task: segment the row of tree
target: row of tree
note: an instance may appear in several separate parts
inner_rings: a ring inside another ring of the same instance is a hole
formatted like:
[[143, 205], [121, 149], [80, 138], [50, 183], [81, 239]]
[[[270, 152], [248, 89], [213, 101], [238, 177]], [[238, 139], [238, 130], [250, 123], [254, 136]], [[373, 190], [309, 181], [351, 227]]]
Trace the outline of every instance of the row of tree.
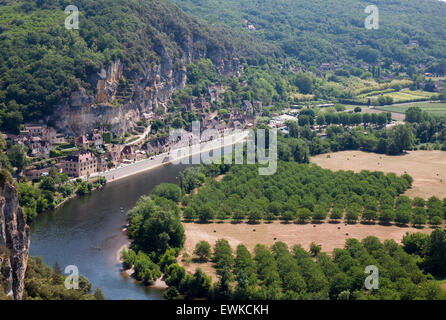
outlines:
[[[359, 173], [340, 171], [334, 172], [312, 165], [299, 164], [293, 161], [289, 162], [279, 161], [277, 173], [272, 176], [258, 176], [257, 171], [257, 165], [233, 166], [221, 181], [210, 179], [195, 193], [183, 198], [183, 217], [188, 221], [197, 221], [204, 223], [214, 220], [231, 220], [237, 222], [247, 220], [252, 223], [257, 223], [262, 220], [270, 221], [280, 219], [287, 222], [294, 221], [304, 223], [310, 220], [321, 221], [329, 217], [334, 220], [344, 219], [355, 222], [360, 218], [366, 221], [378, 220], [389, 222], [396, 220], [395, 210], [400, 202], [407, 198], [409, 202], [409, 215], [412, 209], [410, 201], [407, 197], [396, 198], [411, 186], [412, 179], [408, 174], [399, 177], [394, 174], [384, 174], [380, 172], [363, 171]], [[438, 216], [444, 217], [442, 202], [435, 198], [440, 204]], [[426, 211], [431, 212], [431, 204]]]
[[[332, 256], [322, 252], [321, 247], [313, 242], [308, 252], [297, 244], [290, 249], [284, 242], [277, 242], [270, 248], [259, 244], [255, 246], [252, 253], [242, 244], [238, 245], [234, 253], [227, 240], [223, 239], [217, 240], [211, 253], [209, 242], [204, 241], [198, 242], [195, 251], [200, 259], [211, 260], [220, 280], [214, 283], [198, 268], [194, 275], [185, 274], [184, 268], [175, 263], [166, 268], [165, 278], [170, 286], [164, 296], [169, 299], [182, 299], [203, 298], [223, 300], [276, 300], [280, 299], [291, 300], [413, 300], [418, 299], [441, 300], [446, 298], [446, 294], [439, 284], [433, 281], [432, 275], [424, 273], [417, 264], [417, 257], [405, 251], [413, 242], [406, 238], [404, 247], [391, 240], [387, 240], [382, 243], [375, 237], [368, 237], [361, 241], [348, 238], [343, 249], [334, 249]], [[430, 236], [426, 234], [427, 248], [427, 265], [434, 266], [446, 272], [443, 260], [437, 259], [445, 252], [445, 231], [437, 230]], [[375, 288], [366, 287], [367, 279], [371, 272], [366, 269], [370, 266], [376, 267], [379, 274]]]

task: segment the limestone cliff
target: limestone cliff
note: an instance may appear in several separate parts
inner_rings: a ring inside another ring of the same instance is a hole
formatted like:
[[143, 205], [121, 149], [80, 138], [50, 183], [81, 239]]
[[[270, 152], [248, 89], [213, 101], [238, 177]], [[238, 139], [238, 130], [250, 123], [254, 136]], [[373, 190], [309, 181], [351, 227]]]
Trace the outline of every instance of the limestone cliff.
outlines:
[[[131, 130], [141, 118], [143, 114], [148, 114], [158, 108], [167, 109], [167, 104], [173, 92], [184, 87], [186, 83], [186, 67], [190, 62], [202, 58], [210, 58], [222, 75], [237, 74], [241, 63], [229, 53], [206, 47], [206, 39], [196, 39], [190, 39], [183, 45], [181, 58], [176, 60], [170, 57], [167, 49], [160, 42], [156, 50], [160, 57], [160, 63], [155, 65], [150, 61], [141, 61], [141, 72], [138, 74], [127, 75], [125, 66], [119, 59], [90, 77], [90, 83], [95, 89], [95, 93], [89, 93], [83, 89], [72, 93], [70, 97], [65, 98], [57, 105], [53, 114], [48, 120], [52, 120], [58, 129], [69, 135], [78, 135], [87, 133], [99, 125], [108, 125], [114, 133], [121, 134]], [[202, 43], [201, 49], [197, 50], [191, 43]], [[127, 80], [126, 86], [122, 85], [123, 74]]]
[[26, 224], [22, 210], [19, 206], [17, 189], [5, 180], [0, 183], [0, 266], [1, 276], [5, 279], [7, 284], [6, 293], [19, 300], [22, 299], [24, 288], [24, 279], [27, 266], [30, 242], [30, 232], [29, 228]]

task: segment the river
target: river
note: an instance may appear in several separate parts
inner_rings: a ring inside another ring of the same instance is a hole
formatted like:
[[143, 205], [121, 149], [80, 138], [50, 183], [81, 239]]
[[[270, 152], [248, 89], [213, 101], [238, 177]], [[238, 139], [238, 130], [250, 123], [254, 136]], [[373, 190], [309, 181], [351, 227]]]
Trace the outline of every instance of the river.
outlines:
[[79, 273], [87, 277], [95, 288], [100, 287], [108, 299], [120, 300], [125, 299], [141, 300], [146, 299], [162, 299], [162, 290], [143, 286], [139, 284], [120, 271], [121, 265], [118, 260], [118, 253], [121, 248], [128, 243], [128, 239], [122, 231], [126, 223], [125, 215], [119, 208], [123, 208], [125, 212], [132, 208], [140, 196], [150, 193], [155, 186], [163, 182], [174, 183], [178, 182], [178, 174], [187, 166], [183, 165], [169, 165], [158, 168], [108, 184], [102, 191], [98, 191], [86, 196], [75, 198], [56, 210], [40, 214], [31, 227], [31, 241], [30, 256], [41, 256], [48, 265], [53, 266], [57, 260], [62, 269], [69, 265], [74, 265], [78, 267]]

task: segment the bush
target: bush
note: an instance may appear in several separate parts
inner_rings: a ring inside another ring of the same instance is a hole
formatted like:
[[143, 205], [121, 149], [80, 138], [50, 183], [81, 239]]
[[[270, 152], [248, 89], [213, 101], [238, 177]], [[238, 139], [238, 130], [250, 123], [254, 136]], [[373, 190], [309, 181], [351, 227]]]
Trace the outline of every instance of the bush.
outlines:
[[132, 268], [135, 262], [137, 254], [132, 250], [128, 250], [124, 249], [121, 251], [121, 258], [123, 261], [123, 266], [124, 270], [127, 270]]
[[151, 261], [148, 255], [145, 254], [141, 251], [139, 251], [135, 258], [134, 263], [135, 275], [138, 280], [143, 281], [145, 285], [149, 285], [153, 283], [157, 279], [161, 276], [161, 272], [159, 266]]

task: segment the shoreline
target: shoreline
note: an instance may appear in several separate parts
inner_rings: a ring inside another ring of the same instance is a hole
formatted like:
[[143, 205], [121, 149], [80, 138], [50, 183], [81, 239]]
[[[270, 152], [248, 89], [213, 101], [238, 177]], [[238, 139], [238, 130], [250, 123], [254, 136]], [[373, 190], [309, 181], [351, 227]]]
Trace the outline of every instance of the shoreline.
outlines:
[[[168, 288], [168, 286], [161, 275], [161, 277], [155, 280], [155, 282], [150, 285], [149, 285], [145, 287], [152, 288], [163, 290]], [[124, 270], [121, 265], [120, 273], [127, 277], [131, 279], [136, 283], [142, 283], [134, 278], [134, 268], [128, 269], [129, 270]], [[129, 243], [125, 244], [118, 250], [116, 258], [118, 262], [122, 264], [124, 262], [121, 258], [121, 253], [123, 249], [129, 250], [131, 242], [130, 242], [127, 237], [128, 242]]]
[[[230, 143], [218, 146], [212, 146], [206, 149], [204, 149], [194, 153], [190, 153], [187, 155], [178, 157], [174, 159], [168, 159], [170, 161], [153, 164], [117, 177], [112, 179], [108, 179], [107, 175], [111, 174], [116, 171], [126, 169], [130, 166], [137, 164], [141, 164], [148, 161], [152, 161], [154, 160], [145, 159], [126, 166], [121, 167], [113, 169], [104, 173], [100, 173], [96, 174], [90, 176], [89, 179], [92, 179], [100, 177], [105, 177], [107, 180], [107, 184], [109, 184], [136, 175], [141, 174], [160, 167], [166, 165], [172, 165], [172, 162], [181, 160], [185, 158], [189, 157], [206, 152], [231, 146], [235, 145], [245, 140], [247, 135], [246, 135]], [[80, 196], [74, 193], [55, 206], [52, 210], [58, 209], [70, 201]], [[164, 153], [156, 156], [158, 158], [166, 157], [170, 157], [168, 153]], [[102, 190], [102, 188], [98, 189], [93, 189], [90, 193]], [[80, 178], [87, 181], [85, 176]], [[189, 147], [190, 150], [192, 147]]]
[[[192, 148], [197, 146], [192, 146], [188, 147], [190, 152], [186, 155], [182, 155], [178, 157], [172, 159], [170, 153], [165, 153], [155, 156], [154, 160], [146, 159], [136, 162], [132, 164], [117, 168], [111, 170], [104, 173], [100, 173], [90, 176], [90, 178], [101, 177], [105, 177], [107, 180], [107, 184], [114, 182], [139, 174], [158, 168], [165, 165], [172, 165], [176, 161], [199, 154], [235, 145], [246, 140], [247, 132], [243, 132], [245, 133], [239, 138], [235, 138], [231, 143], [223, 144], [224, 140], [218, 139], [220, 140], [213, 141], [214, 143], [218, 141], [221, 143], [216, 146], [206, 146], [200, 145], [200, 151], [195, 152], [191, 152]], [[155, 163], [151, 164], [149, 162], [147, 166], [132, 170], [132, 171], [116, 177], [112, 174], [124, 170], [129, 169], [133, 166], [138, 165], [142, 165], [150, 161], [155, 161], [168, 156], [169, 160], [165, 162]]]

